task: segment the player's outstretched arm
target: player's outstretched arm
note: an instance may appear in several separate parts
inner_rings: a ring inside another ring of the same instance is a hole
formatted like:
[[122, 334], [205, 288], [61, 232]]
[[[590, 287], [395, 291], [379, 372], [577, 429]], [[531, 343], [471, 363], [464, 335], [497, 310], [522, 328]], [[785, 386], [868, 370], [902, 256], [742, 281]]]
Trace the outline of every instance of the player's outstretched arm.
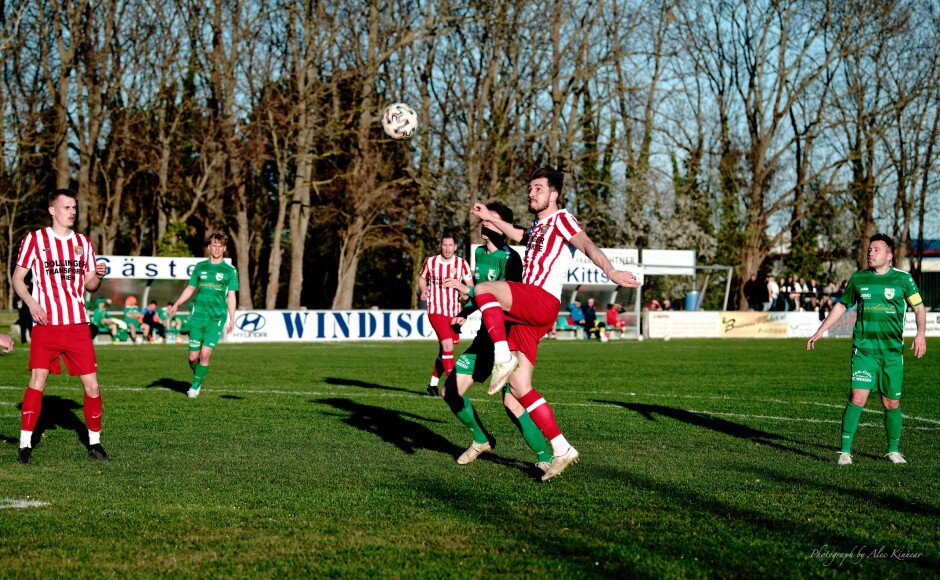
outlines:
[[915, 318], [917, 331], [912, 345], [912, 349], [917, 358], [921, 358], [926, 352], [926, 340], [925, 336], [926, 330], [926, 309], [923, 302], [914, 308]]
[[187, 301], [192, 296], [196, 289], [196, 286], [187, 285], [187, 286], [178, 298], [172, 305], [168, 306], [168, 318], [172, 320], [179, 306]]
[[815, 342], [822, 337], [825, 332], [844, 314], [847, 309], [845, 305], [841, 302], [837, 302], [834, 306], [816, 332], [807, 342], [806, 350], [814, 350]]
[[488, 209], [484, 204], [476, 203], [472, 208], [471, 213], [482, 220], [491, 222], [494, 226], [508, 238], [516, 242], [521, 242], [526, 231], [502, 220], [499, 214]]
[[598, 248], [584, 231], [580, 231], [568, 241], [584, 254], [599, 268], [607, 275], [609, 279], [620, 286], [628, 288], [635, 288], [642, 285], [636, 278], [632, 272], [626, 271], [616, 270], [610, 262], [606, 255]]

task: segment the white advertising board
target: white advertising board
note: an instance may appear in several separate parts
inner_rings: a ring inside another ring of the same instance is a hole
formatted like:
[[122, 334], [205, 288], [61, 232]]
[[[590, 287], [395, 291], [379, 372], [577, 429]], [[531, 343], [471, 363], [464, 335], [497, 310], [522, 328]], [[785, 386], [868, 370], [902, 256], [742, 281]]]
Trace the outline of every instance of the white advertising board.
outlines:
[[649, 330], [648, 334], [650, 338], [716, 338], [721, 336], [720, 324], [721, 320], [719, 311], [649, 311]]
[[429, 321], [426, 311], [412, 310], [354, 310], [342, 311], [320, 310], [236, 310], [234, 331], [225, 338], [229, 342], [305, 342], [359, 340], [420, 340], [437, 339]]
[[[204, 257], [163, 257], [98, 255], [96, 263], [104, 263], [108, 266], [107, 277], [112, 279], [189, 280], [193, 270], [198, 263], [208, 259]], [[231, 259], [225, 257], [224, 262], [231, 264]]]

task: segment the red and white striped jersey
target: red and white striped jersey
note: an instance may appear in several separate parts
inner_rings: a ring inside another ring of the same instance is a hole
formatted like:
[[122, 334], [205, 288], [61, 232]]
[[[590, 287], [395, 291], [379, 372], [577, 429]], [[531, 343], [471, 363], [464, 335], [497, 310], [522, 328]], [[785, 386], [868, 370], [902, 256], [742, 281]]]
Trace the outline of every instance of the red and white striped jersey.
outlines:
[[57, 236], [50, 227], [28, 233], [21, 245], [15, 265], [31, 270], [33, 287], [31, 295], [45, 311], [49, 325], [63, 325], [89, 322], [83, 299], [86, 272], [95, 271], [96, 255], [90, 240], [84, 235], [72, 232], [66, 237]]
[[577, 249], [568, 242], [575, 235], [583, 230], [575, 218], [566, 210], [562, 209], [543, 220], [536, 220], [528, 232], [529, 237], [526, 248], [523, 277], [523, 282], [541, 287], [560, 300], [564, 279]]
[[465, 283], [473, 278], [469, 264], [465, 259], [455, 256], [448, 261], [439, 255], [426, 258], [421, 272], [420, 277], [426, 280], [429, 293], [428, 303], [428, 314], [440, 314], [453, 317], [459, 312], [463, 305], [460, 303], [458, 291], [444, 287], [442, 282], [447, 278], [453, 278]]

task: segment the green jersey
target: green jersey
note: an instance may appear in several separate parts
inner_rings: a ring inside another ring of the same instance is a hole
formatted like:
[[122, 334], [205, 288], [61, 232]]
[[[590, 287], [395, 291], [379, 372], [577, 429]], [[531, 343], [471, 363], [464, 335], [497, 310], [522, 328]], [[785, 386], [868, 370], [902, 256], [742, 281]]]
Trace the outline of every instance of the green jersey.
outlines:
[[507, 246], [496, 250], [491, 253], [487, 253], [486, 246], [482, 245], [475, 249], [475, 263], [473, 276], [475, 284], [488, 281], [522, 281], [522, 263], [517, 253]]
[[887, 273], [880, 275], [869, 269], [858, 271], [850, 277], [840, 301], [847, 307], [857, 306], [857, 317], [853, 333], [853, 348], [857, 354], [874, 358], [891, 358], [903, 355], [903, 332], [905, 324], [906, 301], [912, 306], [920, 305], [922, 301], [917, 287], [909, 273], [892, 268]]
[[135, 325], [139, 323], [140, 315], [141, 313], [139, 305], [129, 305], [124, 308], [124, 321], [129, 324], [133, 324]]
[[505, 251], [499, 249], [491, 253], [486, 253], [486, 246], [478, 246], [475, 251], [475, 265], [473, 275], [474, 283], [478, 284], [482, 282], [490, 281], [505, 280], [505, 274], [508, 255]]
[[190, 312], [192, 320], [224, 320], [227, 316], [228, 311], [227, 298], [229, 292], [238, 290], [238, 277], [237, 270], [232, 266], [223, 262], [214, 265], [209, 259], [196, 264], [188, 284], [196, 288], [196, 296], [192, 303]]

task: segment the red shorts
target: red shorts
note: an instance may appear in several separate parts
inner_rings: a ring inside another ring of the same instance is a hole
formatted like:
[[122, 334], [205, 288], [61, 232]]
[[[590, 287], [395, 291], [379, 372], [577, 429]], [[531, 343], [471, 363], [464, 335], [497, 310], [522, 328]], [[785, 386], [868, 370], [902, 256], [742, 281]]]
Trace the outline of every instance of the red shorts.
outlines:
[[455, 343], [459, 341], [459, 333], [454, 330], [451, 324], [453, 317], [440, 314], [428, 314], [428, 319], [438, 338], [439, 343], [447, 339], [451, 339], [455, 341]]
[[536, 361], [537, 347], [541, 338], [554, 328], [560, 308], [560, 302], [557, 298], [540, 287], [518, 282], [508, 282], [512, 296], [512, 306], [505, 318], [511, 323], [508, 338], [509, 349], [523, 353], [530, 362], [534, 365]]
[[32, 330], [32, 340], [30, 346], [29, 370], [42, 369], [48, 370], [53, 374], [61, 374], [60, 355], [64, 358], [69, 375], [80, 376], [96, 373], [97, 369], [96, 357], [88, 324], [57, 325], [53, 326], [36, 324]]

